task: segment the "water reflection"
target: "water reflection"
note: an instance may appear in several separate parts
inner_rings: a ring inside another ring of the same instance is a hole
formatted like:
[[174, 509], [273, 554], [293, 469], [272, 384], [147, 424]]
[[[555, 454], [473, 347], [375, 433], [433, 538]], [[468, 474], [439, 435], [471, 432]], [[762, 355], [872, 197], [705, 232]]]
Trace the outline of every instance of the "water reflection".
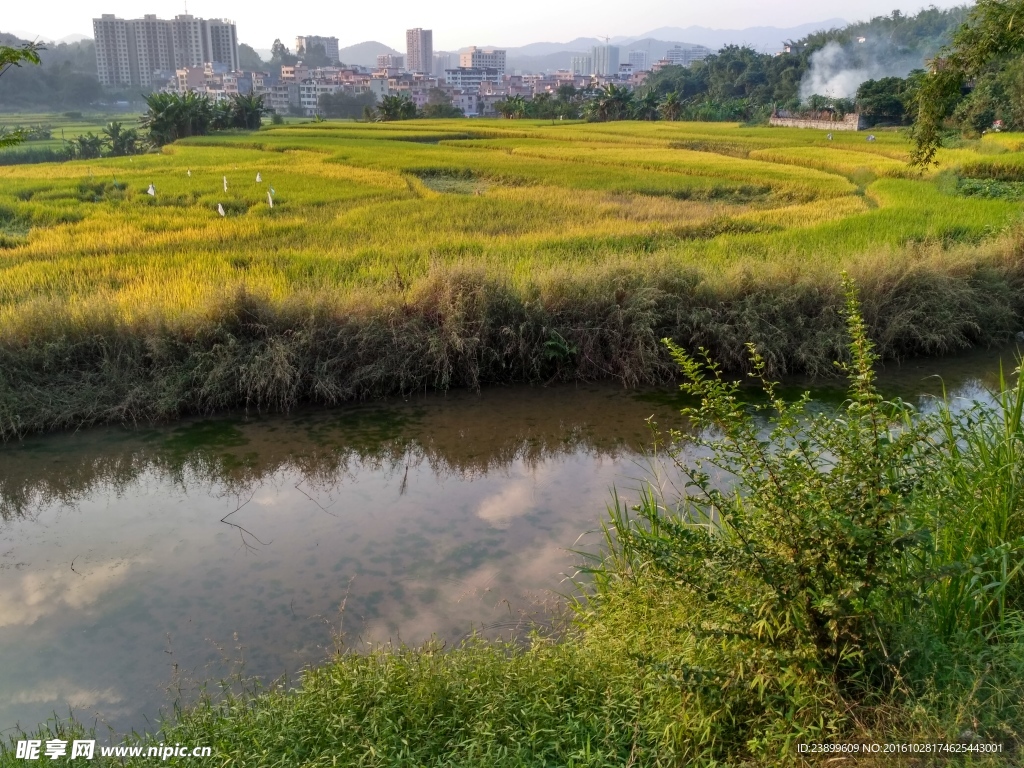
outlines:
[[[169, 700], [166, 688], [189, 693], [193, 681], [220, 678], [244, 664], [245, 673], [271, 678], [324, 659], [340, 630], [349, 645], [393, 641], [418, 642], [434, 634], [455, 641], [474, 628], [492, 634], [512, 631], [528, 619], [543, 619], [552, 590], [566, 590], [579, 535], [598, 526], [612, 487], [635, 487], [640, 453], [648, 438], [646, 416], [679, 427], [679, 398], [671, 392], [628, 393], [609, 387], [513, 388], [298, 414], [287, 418], [222, 418], [140, 430], [104, 429], [37, 439], [0, 448], [0, 727], [31, 725], [72, 705], [83, 719], [98, 717], [120, 731], [145, 726]], [[967, 386], [979, 373], [998, 369], [993, 355], [943, 363], [947, 386]], [[940, 366], [903, 368], [884, 379], [890, 391], [907, 395], [939, 388], [922, 380]], [[841, 400], [842, 389], [818, 389], [822, 402]]]

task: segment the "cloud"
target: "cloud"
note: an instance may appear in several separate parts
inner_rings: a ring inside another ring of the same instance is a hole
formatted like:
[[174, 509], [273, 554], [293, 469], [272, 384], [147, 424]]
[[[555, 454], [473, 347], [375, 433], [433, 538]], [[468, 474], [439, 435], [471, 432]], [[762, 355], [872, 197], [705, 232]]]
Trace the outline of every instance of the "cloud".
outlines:
[[94, 565], [86, 571], [81, 571], [85, 567], [80, 565], [77, 573], [71, 570], [69, 564], [54, 568], [35, 570], [22, 576], [17, 580], [8, 580], [0, 589], [0, 627], [18, 625], [30, 625], [47, 615], [68, 609], [84, 609], [96, 603], [103, 595], [120, 585], [126, 578], [131, 567], [143, 562], [143, 558], [129, 559], [119, 558]]

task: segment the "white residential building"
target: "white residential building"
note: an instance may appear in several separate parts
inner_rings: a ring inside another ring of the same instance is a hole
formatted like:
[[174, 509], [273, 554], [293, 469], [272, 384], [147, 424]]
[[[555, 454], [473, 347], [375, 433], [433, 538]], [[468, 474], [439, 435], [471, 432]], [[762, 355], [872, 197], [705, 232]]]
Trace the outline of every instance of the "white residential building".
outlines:
[[592, 50], [591, 57], [593, 61], [593, 74], [601, 76], [613, 75], [617, 74], [619, 67], [619, 58], [620, 50], [617, 46], [607, 45], [602, 46], [595, 46]]
[[678, 45], [667, 51], [666, 55], [664, 60], [673, 65], [688, 66], [692, 63], [697, 61], [701, 61], [708, 57], [713, 52], [705, 46], [695, 45], [680, 46]]
[[497, 69], [489, 68], [460, 67], [446, 70], [444, 77], [446, 82], [450, 87], [475, 94], [479, 93], [480, 84], [485, 81], [501, 80], [502, 75]]
[[593, 74], [593, 59], [588, 56], [575, 56], [570, 58], [570, 70], [573, 75], [580, 75], [589, 76]]
[[122, 20], [111, 14], [105, 14], [93, 21], [97, 61], [98, 79], [104, 86], [138, 86], [149, 89], [155, 85], [154, 73], [172, 71], [190, 67], [200, 67], [209, 62], [223, 64], [230, 72], [238, 69], [238, 49], [236, 28], [233, 22], [220, 19], [205, 20], [185, 14], [170, 20], [159, 19], [154, 15], [146, 15], [140, 19]]
[[467, 52], [460, 53], [459, 68], [479, 68], [496, 69], [503, 75], [506, 69], [506, 51], [498, 49], [480, 49], [473, 45]]
[[628, 62], [631, 66], [634, 72], [644, 71], [648, 71], [648, 59], [647, 52], [643, 51], [635, 50], [628, 53]]

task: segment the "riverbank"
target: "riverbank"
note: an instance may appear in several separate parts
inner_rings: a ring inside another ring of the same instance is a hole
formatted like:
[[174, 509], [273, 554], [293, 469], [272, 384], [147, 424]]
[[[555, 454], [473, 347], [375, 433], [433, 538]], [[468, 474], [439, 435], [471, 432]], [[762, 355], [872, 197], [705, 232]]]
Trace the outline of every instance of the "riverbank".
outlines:
[[[605, 552], [588, 566], [594, 579], [564, 631], [510, 644], [473, 640], [455, 650], [432, 645], [344, 654], [304, 675], [299, 686], [211, 697], [142, 741], [213, 747], [210, 765], [533, 765], [824, 764], [835, 755], [802, 753], [798, 744], [948, 744], [942, 755], [905, 752], [849, 759], [849, 764], [919, 765], [946, 760], [972, 765], [1013, 765], [1024, 738], [1024, 651], [1020, 644], [1023, 601], [1020, 537], [1024, 532], [1024, 381], [1008, 381], [992, 406], [914, 415], [877, 395], [873, 383], [873, 354], [858, 315], [851, 316], [850, 399], [839, 416], [769, 398], [758, 415], [736, 405], [732, 389], [679, 349], [672, 352], [698, 405], [683, 411], [689, 424], [705, 428], [686, 441], [697, 453], [684, 453], [676, 435], [660, 446], [661, 470], [633, 510], [613, 503]], [[705, 455], [736, 479], [741, 495], [721, 495], [692, 456]], [[682, 499], [664, 491], [672, 479], [692, 481], [694, 493]], [[64, 724], [39, 735], [83, 735], [82, 726]], [[765, 444], [764, 421], [774, 410], [773, 431]], [[19, 764], [8, 750], [0, 764]]]

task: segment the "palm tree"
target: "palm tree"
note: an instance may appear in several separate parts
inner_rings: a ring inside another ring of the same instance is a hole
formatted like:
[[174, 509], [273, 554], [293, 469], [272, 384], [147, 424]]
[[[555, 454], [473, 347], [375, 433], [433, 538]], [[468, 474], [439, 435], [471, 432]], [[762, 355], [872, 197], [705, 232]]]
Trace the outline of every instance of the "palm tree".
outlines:
[[115, 121], [108, 124], [103, 130], [104, 140], [109, 150], [110, 155], [116, 157], [139, 154], [139, 136], [136, 128], [124, 129], [121, 123]]
[[90, 132], [69, 141], [72, 151], [77, 159], [94, 159], [102, 157], [105, 142], [103, 138], [91, 132]]
[[630, 114], [633, 101], [633, 93], [624, 86], [617, 86], [613, 84], [607, 84], [598, 93], [594, 100], [588, 104], [588, 118], [597, 121], [610, 121], [627, 119]]
[[512, 118], [521, 118], [525, 115], [527, 107], [527, 103], [523, 95], [517, 95], [510, 97], [507, 101], [512, 110]]
[[146, 97], [148, 109], [142, 120], [142, 125], [149, 133], [150, 140], [158, 146], [189, 136], [206, 135], [215, 121], [214, 104], [207, 95], [189, 91], [181, 95], [173, 93], [154, 93]]
[[391, 95], [383, 97], [377, 111], [376, 120], [380, 122], [385, 122], [397, 120], [413, 119], [416, 115], [416, 106], [405, 94], [400, 95]]
[[658, 110], [664, 120], [671, 121], [675, 121], [679, 119], [684, 107], [683, 101], [680, 98], [678, 92], [669, 92], [662, 100], [658, 107]]
[[635, 119], [642, 120], [657, 120], [659, 113], [659, 102], [657, 93], [652, 90], [645, 93], [642, 97], [634, 98], [632, 111]]
[[250, 130], [256, 130], [260, 128], [263, 116], [268, 112], [262, 95], [252, 94], [236, 94], [231, 98], [232, 118], [232, 127]]

